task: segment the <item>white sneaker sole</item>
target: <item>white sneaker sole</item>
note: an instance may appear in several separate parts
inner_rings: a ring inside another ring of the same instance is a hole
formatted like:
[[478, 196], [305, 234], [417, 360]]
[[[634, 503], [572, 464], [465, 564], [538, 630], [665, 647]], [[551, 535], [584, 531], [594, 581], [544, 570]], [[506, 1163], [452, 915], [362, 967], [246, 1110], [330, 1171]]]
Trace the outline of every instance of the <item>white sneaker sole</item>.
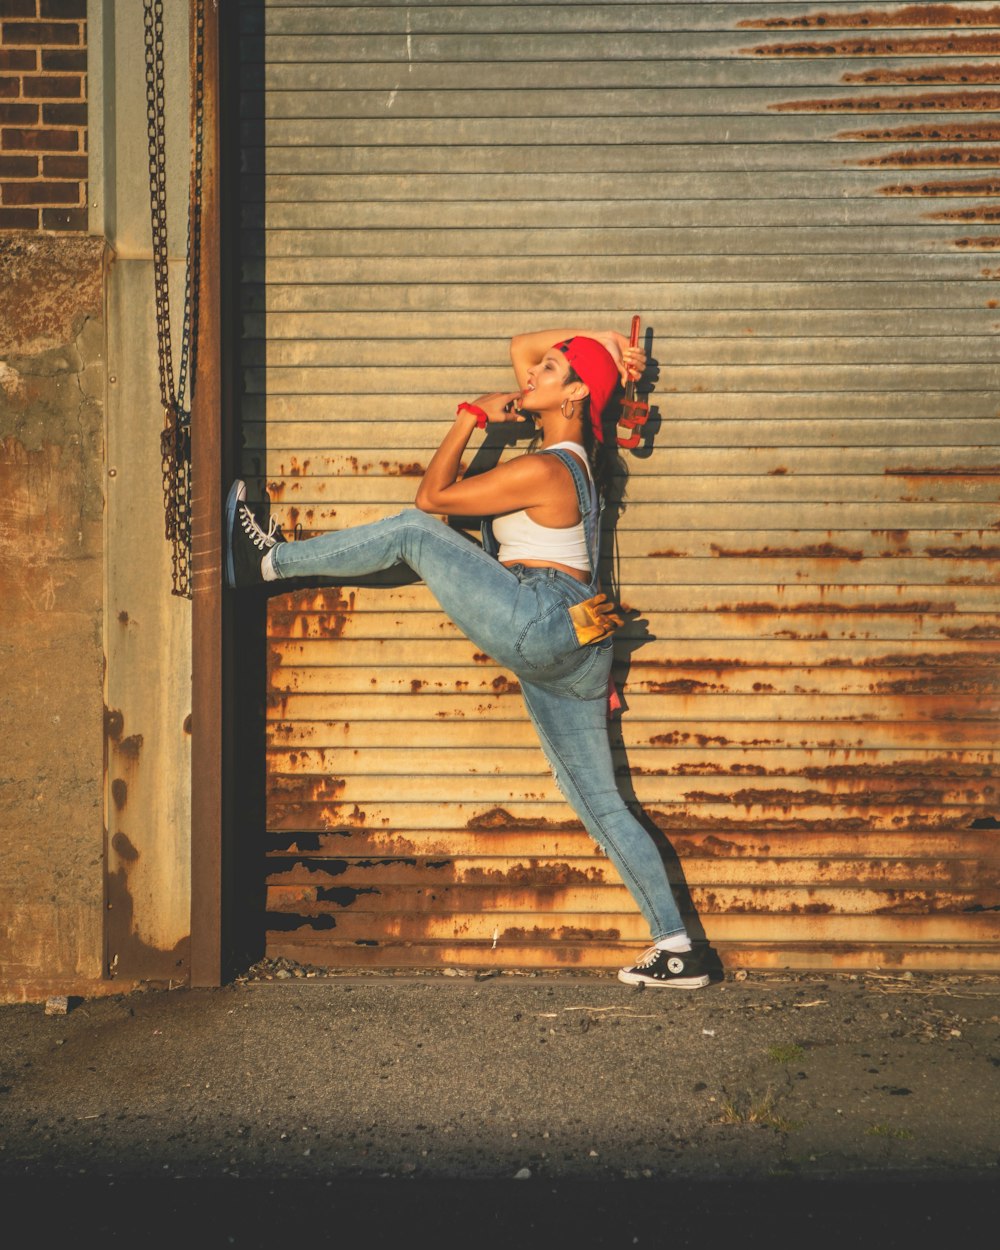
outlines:
[[237, 508], [246, 499], [246, 490], [245, 483], [240, 479], [236, 479], [231, 486], [227, 498], [224, 511], [224, 525], [223, 540], [225, 545], [223, 566], [224, 582], [227, 588], [232, 589], [236, 587], [235, 565], [232, 547], [232, 534]]

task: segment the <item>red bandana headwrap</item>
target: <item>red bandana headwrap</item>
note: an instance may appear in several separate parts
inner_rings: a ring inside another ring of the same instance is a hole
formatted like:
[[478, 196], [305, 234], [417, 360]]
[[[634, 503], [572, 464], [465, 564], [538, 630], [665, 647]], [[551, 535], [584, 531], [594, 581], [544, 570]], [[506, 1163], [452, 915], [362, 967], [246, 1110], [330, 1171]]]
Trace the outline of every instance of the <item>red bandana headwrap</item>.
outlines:
[[604, 411], [620, 380], [619, 371], [612, 356], [602, 344], [588, 337], [576, 336], [571, 339], [555, 345], [555, 349], [561, 351], [578, 376], [588, 388], [590, 399], [590, 414], [595, 437], [601, 443], [604, 439], [602, 422]]

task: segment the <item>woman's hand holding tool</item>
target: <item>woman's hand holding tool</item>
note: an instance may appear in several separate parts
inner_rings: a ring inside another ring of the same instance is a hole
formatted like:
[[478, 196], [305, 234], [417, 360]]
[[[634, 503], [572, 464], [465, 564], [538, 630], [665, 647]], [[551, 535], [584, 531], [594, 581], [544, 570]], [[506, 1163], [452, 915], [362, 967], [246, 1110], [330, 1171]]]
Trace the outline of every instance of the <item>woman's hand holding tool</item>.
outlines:
[[[625, 382], [625, 395], [621, 405], [619, 424], [629, 429], [637, 431], [649, 418], [649, 404], [637, 397], [636, 384], [645, 366], [645, 353], [638, 348], [640, 320], [639, 315], [634, 315], [632, 321], [629, 345], [622, 353], [623, 361], [630, 365]], [[627, 437], [618, 436], [618, 446], [624, 448], [632, 448], [638, 445], [641, 435], [636, 432]], [[637, 353], [641, 354], [642, 366], [636, 372]]]

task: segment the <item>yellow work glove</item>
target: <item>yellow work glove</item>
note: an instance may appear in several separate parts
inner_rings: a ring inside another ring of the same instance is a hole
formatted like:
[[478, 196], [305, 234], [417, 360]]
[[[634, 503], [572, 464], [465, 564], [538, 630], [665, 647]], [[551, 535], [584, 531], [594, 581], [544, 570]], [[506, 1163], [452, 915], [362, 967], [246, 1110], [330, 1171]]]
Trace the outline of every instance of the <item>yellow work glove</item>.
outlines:
[[609, 636], [613, 631], [624, 623], [623, 619], [617, 612], [613, 603], [602, 592], [591, 598], [573, 606], [569, 610], [578, 643], [582, 646], [597, 642]]

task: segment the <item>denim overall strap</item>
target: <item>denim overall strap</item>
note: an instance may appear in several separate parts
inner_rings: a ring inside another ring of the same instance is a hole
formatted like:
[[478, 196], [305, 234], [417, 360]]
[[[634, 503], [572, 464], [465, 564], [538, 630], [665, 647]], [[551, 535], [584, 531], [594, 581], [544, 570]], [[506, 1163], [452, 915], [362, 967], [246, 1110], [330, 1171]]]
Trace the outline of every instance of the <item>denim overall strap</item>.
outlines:
[[[590, 585], [595, 586], [597, 582], [600, 540], [600, 525], [603, 508], [603, 504], [585, 471], [581, 468], [574, 456], [564, 449], [557, 448], [551, 450], [543, 449], [548, 454], [554, 455], [569, 468], [575, 485], [579, 509], [584, 526], [591, 569]], [[599, 501], [594, 507], [595, 496]]]

